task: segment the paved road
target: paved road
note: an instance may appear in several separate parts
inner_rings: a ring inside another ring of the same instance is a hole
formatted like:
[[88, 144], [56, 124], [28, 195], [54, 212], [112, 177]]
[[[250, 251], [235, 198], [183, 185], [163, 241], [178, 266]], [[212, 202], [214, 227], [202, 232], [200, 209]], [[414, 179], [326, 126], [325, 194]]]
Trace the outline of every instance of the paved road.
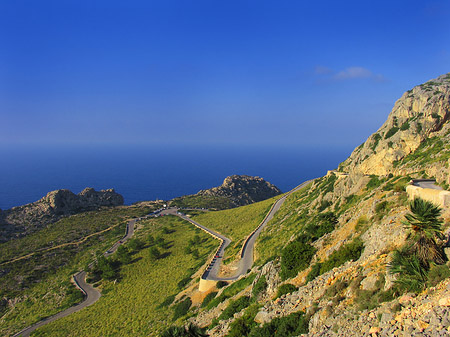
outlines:
[[[63, 311], [56, 314], [33, 325], [22, 330], [14, 335], [12, 337], [17, 337], [19, 336], [26, 337], [30, 336], [31, 332], [39, 328], [60, 318], [65, 317], [84, 308], [93, 304], [100, 298], [101, 294], [100, 292], [85, 281], [86, 276], [86, 272], [83, 270], [73, 275], [73, 279], [79, 289], [84, 293], [85, 297], [84, 301]], [[125, 235], [121, 240], [117, 242], [103, 254], [106, 257], [114, 253], [120, 245], [127, 241], [134, 233], [134, 227], [138, 219], [132, 219], [127, 224]]]
[[434, 180], [427, 180], [423, 179], [425, 180], [413, 180], [413, 185], [416, 186], [423, 188], [434, 189], [439, 190], [443, 190], [443, 188], [434, 184], [437, 182]]
[[238, 263], [238, 267], [235, 275], [231, 277], [219, 277], [217, 276], [219, 272], [225, 248], [230, 244], [231, 240], [219, 233], [213, 231], [182, 214], [175, 208], [171, 208], [161, 211], [159, 215], [167, 215], [169, 214], [176, 215], [190, 222], [213, 236], [222, 240], [222, 242], [217, 252], [202, 276], [203, 279], [210, 280], [235, 280], [248, 271], [253, 266], [254, 249], [254, 245], [258, 237], [263, 229], [279, 209], [289, 195], [295, 192], [309, 184], [313, 180], [309, 180], [301, 184], [284, 195], [284, 196], [277, 200], [261, 223], [249, 237], [245, 240], [241, 254], [241, 258]]

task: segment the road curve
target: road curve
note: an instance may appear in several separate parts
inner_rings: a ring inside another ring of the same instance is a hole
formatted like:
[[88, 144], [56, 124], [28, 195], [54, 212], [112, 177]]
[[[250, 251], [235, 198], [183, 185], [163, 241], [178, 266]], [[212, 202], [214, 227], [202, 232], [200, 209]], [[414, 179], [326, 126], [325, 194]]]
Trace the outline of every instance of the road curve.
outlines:
[[274, 215], [280, 208], [288, 196], [309, 184], [314, 180], [309, 180], [304, 182], [285, 194], [274, 203], [264, 219], [252, 233], [247, 238], [243, 245], [241, 252], [241, 258], [238, 263], [238, 267], [235, 275], [230, 277], [218, 277], [217, 275], [219, 272], [225, 248], [230, 244], [231, 240], [219, 233], [213, 231], [182, 214], [175, 208], [170, 208], [161, 212], [161, 215], [171, 214], [176, 215], [188, 221], [218, 239], [222, 241], [215, 255], [202, 276], [203, 279], [208, 280], [220, 280], [227, 281], [236, 279], [247, 272], [253, 266], [253, 253], [256, 240], [267, 223], [272, 219]]
[[[82, 302], [56, 314], [40, 321], [28, 327], [13, 335], [13, 337], [26, 337], [30, 336], [31, 332], [42, 326], [69, 315], [95, 303], [101, 296], [100, 292], [85, 281], [86, 277], [86, 272], [83, 270], [73, 275], [73, 280], [76, 286], [82, 291], [86, 298]], [[127, 223], [125, 235], [122, 239], [113, 244], [114, 245], [103, 254], [106, 257], [114, 253], [120, 245], [127, 241], [134, 233], [134, 226], [138, 219], [132, 219]]]

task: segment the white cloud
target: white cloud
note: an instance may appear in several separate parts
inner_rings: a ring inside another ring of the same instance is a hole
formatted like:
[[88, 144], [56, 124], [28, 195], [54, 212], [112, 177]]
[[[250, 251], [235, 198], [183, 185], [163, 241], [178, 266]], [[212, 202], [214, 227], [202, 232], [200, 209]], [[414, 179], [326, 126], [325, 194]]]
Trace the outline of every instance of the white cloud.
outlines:
[[320, 75], [325, 75], [330, 79], [338, 81], [360, 79], [367, 79], [372, 80], [378, 82], [382, 82], [386, 81], [385, 77], [380, 74], [375, 74], [367, 68], [356, 66], [349, 67], [343, 70], [336, 72], [329, 68], [322, 66], [315, 66], [315, 74]]
[[374, 74], [369, 70], [365, 68], [361, 67], [349, 67], [344, 70], [339, 72], [334, 75], [334, 78], [339, 80], [354, 79], [370, 78], [374, 76]]

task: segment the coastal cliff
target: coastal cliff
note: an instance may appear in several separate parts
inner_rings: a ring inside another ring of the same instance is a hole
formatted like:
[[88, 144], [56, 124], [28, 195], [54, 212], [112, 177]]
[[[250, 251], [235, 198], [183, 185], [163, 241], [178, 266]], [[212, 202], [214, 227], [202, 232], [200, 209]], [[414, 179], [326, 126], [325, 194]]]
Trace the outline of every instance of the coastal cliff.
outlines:
[[62, 217], [72, 215], [78, 213], [97, 209], [101, 207], [110, 207], [123, 205], [124, 201], [123, 197], [112, 189], [96, 191], [92, 188], [86, 188], [78, 194], [75, 194], [69, 190], [65, 189], [52, 191], [38, 201], [21, 206], [16, 207], [0, 212], [0, 241], [5, 241], [12, 237], [25, 235], [30, 233], [37, 229], [54, 222]]

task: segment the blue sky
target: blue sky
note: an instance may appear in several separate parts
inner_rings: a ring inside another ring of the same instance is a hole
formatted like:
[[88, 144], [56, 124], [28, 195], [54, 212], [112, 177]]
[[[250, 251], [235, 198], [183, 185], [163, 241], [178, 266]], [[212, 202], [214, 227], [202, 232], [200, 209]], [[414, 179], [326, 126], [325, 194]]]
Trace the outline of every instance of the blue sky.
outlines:
[[450, 71], [450, 6], [448, 1], [232, 1], [171, 1], [45, 1], [0, 1], [0, 144], [8, 146], [21, 145], [46, 146], [50, 144], [76, 145], [157, 144], [190, 144], [300, 146], [304, 145], [356, 147], [384, 122], [396, 99], [413, 86]]

